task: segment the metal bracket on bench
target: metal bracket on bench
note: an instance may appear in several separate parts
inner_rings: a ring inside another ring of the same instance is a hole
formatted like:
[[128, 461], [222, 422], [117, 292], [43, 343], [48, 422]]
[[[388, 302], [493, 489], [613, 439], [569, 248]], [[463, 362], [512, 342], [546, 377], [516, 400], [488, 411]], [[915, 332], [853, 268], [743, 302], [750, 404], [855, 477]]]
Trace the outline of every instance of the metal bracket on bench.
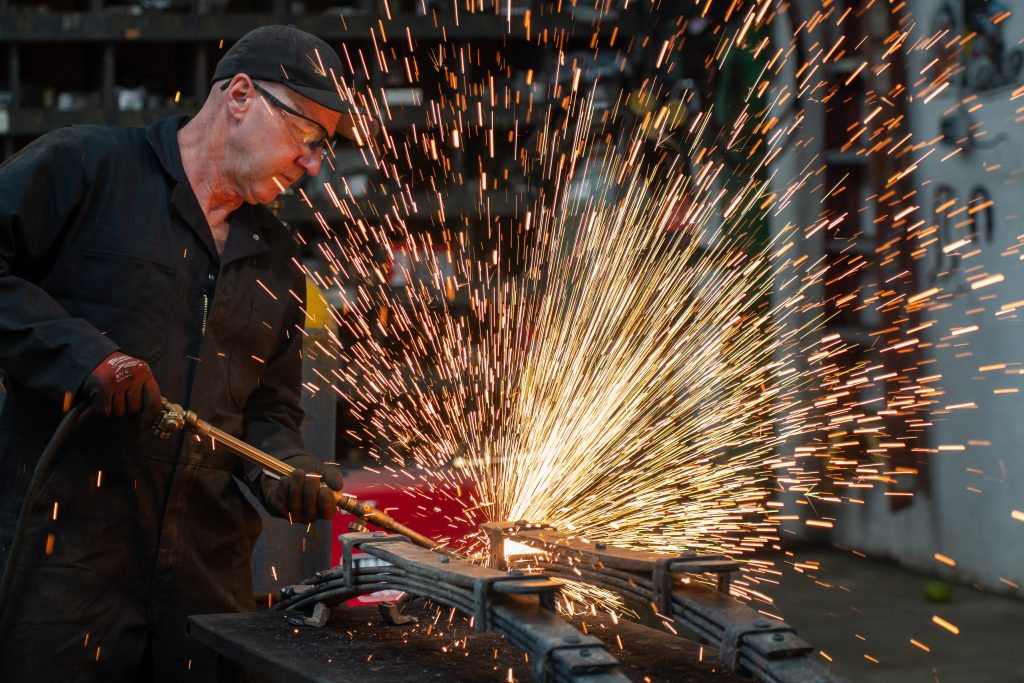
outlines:
[[553, 526], [547, 524], [518, 521], [516, 522], [489, 522], [480, 526], [487, 536], [489, 541], [489, 553], [487, 566], [493, 569], [504, 570], [508, 569], [504, 548], [504, 539], [512, 536], [521, 531], [556, 530]]
[[723, 664], [733, 670], [740, 668], [741, 645], [745, 644], [758, 650], [768, 658], [775, 659], [781, 655], [790, 656], [810, 653], [814, 648], [797, 636], [793, 628], [784, 622], [775, 622], [762, 618], [749, 623], [734, 623], [724, 629], [720, 646], [719, 659]]
[[339, 536], [342, 546], [342, 561], [341, 566], [346, 588], [351, 588], [355, 585], [354, 581], [356, 573], [353, 569], [353, 550], [358, 549], [361, 544], [367, 542], [381, 543], [390, 542], [411, 542], [407, 537], [383, 532], [374, 532], [370, 533], [353, 533], [343, 534]]
[[555, 598], [561, 587], [560, 583], [543, 576], [526, 576], [519, 573], [504, 576], [481, 578], [476, 580], [473, 585], [473, 595], [475, 611], [474, 624], [477, 631], [486, 631], [492, 628], [490, 616], [491, 612], [492, 593], [530, 595], [537, 595], [540, 605], [553, 613]]

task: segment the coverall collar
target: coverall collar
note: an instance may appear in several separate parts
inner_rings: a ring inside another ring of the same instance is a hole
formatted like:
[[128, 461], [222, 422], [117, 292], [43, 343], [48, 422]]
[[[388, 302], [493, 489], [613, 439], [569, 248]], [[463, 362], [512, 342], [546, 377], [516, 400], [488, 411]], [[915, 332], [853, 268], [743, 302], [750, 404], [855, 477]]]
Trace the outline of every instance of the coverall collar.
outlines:
[[188, 120], [188, 116], [177, 116], [162, 119], [149, 126], [146, 131], [146, 138], [164, 169], [173, 179], [180, 183], [189, 184], [184, 170], [177, 138], [177, 132]]

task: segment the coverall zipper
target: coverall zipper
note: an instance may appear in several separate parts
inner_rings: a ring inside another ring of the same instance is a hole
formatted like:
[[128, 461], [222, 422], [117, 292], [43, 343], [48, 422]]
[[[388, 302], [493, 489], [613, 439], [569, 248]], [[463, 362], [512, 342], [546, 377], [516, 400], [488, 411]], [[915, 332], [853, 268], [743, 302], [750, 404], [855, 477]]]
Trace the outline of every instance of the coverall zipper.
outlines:
[[202, 297], [202, 313], [201, 332], [201, 336], [205, 336], [205, 333], [207, 325], [208, 316], [209, 298], [205, 292]]

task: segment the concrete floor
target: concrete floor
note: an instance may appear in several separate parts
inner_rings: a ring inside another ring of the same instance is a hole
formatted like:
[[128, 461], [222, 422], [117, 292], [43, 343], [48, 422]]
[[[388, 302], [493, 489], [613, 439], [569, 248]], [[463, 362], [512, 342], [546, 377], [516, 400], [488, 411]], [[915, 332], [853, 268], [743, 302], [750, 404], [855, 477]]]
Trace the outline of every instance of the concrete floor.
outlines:
[[[882, 562], [864, 559], [840, 550], [796, 550], [796, 562], [820, 563], [820, 570], [795, 571], [792, 557], [775, 565], [784, 572], [779, 586], [762, 585], [756, 588], [774, 597], [778, 612], [809, 642], [832, 658], [832, 671], [855, 682], [940, 683], [1024, 683], [1024, 600], [981, 592], [969, 587], [951, 585], [948, 602], [929, 601], [924, 591], [933, 578]], [[960, 629], [958, 636], [932, 622], [935, 614]], [[930, 653], [911, 643], [911, 638], [930, 649]]]

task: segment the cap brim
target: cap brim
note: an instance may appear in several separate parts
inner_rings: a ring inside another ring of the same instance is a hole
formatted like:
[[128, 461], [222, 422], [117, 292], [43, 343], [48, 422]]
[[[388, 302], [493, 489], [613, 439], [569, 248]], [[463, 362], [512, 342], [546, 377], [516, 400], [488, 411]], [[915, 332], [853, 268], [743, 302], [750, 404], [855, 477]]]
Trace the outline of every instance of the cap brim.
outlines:
[[352, 104], [342, 100], [338, 92], [325, 90], [299, 85], [283, 80], [283, 84], [303, 96], [326, 108], [341, 114], [334, 133], [362, 144], [374, 137], [380, 132], [380, 122], [372, 116], [359, 110]]

